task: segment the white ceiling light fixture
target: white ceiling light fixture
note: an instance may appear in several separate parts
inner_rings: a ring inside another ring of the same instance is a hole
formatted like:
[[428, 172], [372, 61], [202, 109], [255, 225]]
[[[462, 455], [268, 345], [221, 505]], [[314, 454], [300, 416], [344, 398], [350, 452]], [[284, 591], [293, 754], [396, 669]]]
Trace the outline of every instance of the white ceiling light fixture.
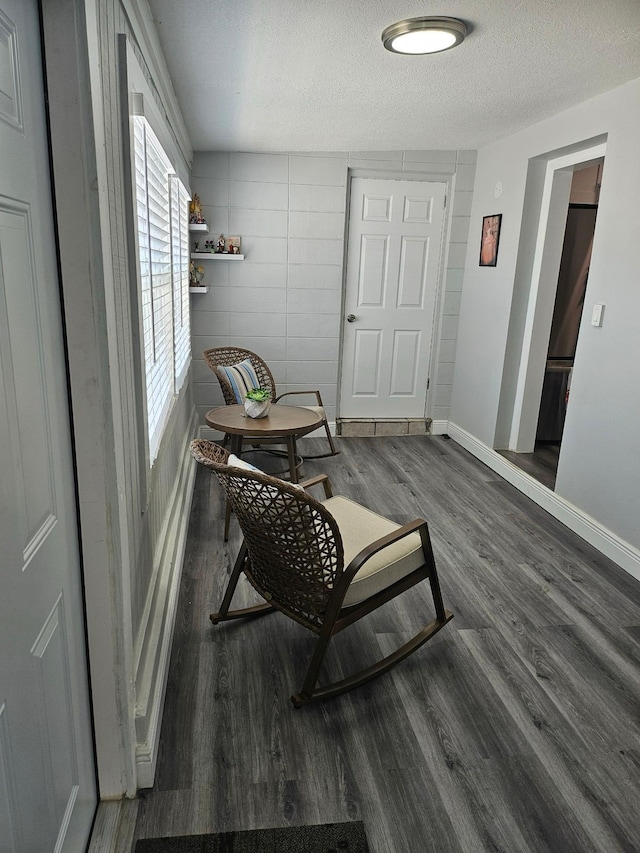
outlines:
[[419, 17], [402, 20], [389, 26], [382, 33], [383, 46], [389, 51], [402, 54], [420, 55], [444, 51], [459, 45], [464, 39], [467, 33], [467, 27], [465, 23], [458, 19], [447, 17]]

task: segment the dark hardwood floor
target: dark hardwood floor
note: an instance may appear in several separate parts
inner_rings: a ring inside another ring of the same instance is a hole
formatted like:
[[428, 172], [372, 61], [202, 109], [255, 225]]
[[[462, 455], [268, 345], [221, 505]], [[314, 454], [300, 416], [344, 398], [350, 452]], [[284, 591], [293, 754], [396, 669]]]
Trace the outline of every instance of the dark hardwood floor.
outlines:
[[[338, 438], [341, 456], [305, 464], [305, 473], [329, 472], [336, 489], [401, 522], [420, 516], [429, 520], [445, 603], [456, 616], [433, 640], [376, 682], [330, 702], [295, 710], [288, 697], [300, 685], [315, 638], [282, 614], [213, 627], [207, 617], [219, 601], [239, 543], [236, 522], [228, 547], [222, 541], [223, 510], [217, 480], [202, 468], [198, 473], [163, 722], [155, 788], [141, 793], [133, 838], [363, 819], [373, 853], [423, 853], [427, 851], [597, 853], [640, 850], [640, 584], [450, 440], [439, 437]], [[339, 635], [326, 667], [332, 677], [392, 648], [430, 619], [422, 613], [429, 594], [425, 583]], [[307, 453], [323, 448], [306, 439]]]
[[520, 453], [504, 450], [496, 451], [526, 473], [551, 490], [555, 490], [555, 486], [560, 448], [560, 443], [537, 442], [533, 453]]

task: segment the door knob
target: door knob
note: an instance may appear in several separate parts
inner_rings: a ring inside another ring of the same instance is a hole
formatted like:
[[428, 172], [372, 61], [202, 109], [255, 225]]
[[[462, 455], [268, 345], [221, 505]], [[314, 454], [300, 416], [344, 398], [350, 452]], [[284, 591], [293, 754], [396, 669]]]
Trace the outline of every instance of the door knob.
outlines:
[[352, 323], [356, 320], [356, 316], [354, 314], [350, 314], [348, 315], [347, 316], [347, 322]]

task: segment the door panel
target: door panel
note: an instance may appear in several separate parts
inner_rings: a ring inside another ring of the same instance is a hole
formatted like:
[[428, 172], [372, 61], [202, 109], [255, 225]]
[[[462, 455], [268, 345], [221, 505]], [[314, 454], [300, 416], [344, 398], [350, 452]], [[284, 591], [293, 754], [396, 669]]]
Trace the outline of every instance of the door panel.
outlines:
[[379, 384], [379, 372], [381, 336], [379, 331], [371, 330], [356, 330], [355, 345], [356, 357], [354, 362], [353, 391], [354, 396], [374, 394]]
[[[43, 333], [36, 289], [36, 264], [32, 249], [32, 231], [29, 209], [0, 196], [0, 244], [2, 248], [0, 282], [4, 299], [0, 301], [0, 335], [2, 339], [3, 363], [12, 368], [5, 380], [5, 399], [12, 422], [13, 454], [16, 482], [15, 486], [23, 511], [17, 520], [20, 527], [25, 563], [55, 518], [54, 495], [52, 480], [52, 451], [49, 432], [44, 426], [50, 418], [43, 372], [45, 357], [42, 347]], [[21, 282], [21, 287], [9, 286], [4, 277], [5, 269], [17, 281]]]
[[368, 306], [380, 306], [384, 304], [384, 298], [387, 276], [387, 238], [363, 235], [361, 244], [360, 259], [360, 275], [358, 304]]
[[442, 238], [445, 184], [438, 183], [354, 178], [351, 185], [345, 314], [351, 318], [344, 326], [340, 414], [344, 418], [420, 418], [425, 416], [427, 383]]
[[0, 848], [15, 853], [54, 850], [61, 853], [85, 849], [97, 800], [91, 730], [79, 554], [65, 362], [51, 202], [37, 1], [33, 0], [0, 0], [0, 553], [2, 557], [0, 587]]
[[402, 236], [401, 241], [401, 255], [397, 307], [405, 307], [422, 308], [424, 304], [428, 250], [428, 239]]
[[420, 333], [413, 331], [398, 331], [394, 332], [394, 341], [391, 370], [390, 397], [403, 396], [415, 396], [417, 381], [417, 366], [420, 349]]

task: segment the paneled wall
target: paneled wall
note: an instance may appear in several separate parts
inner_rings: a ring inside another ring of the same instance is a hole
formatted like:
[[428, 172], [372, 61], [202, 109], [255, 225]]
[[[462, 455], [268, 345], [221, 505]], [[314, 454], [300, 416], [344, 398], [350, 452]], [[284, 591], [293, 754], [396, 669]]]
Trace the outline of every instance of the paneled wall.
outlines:
[[65, 311], [80, 520], [97, 761], [101, 797], [117, 798], [151, 784], [164, 698], [164, 688], [194, 468], [187, 446], [194, 432], [193, 403], [189, 381], [176, 397], [157, 459], [150, 471], [145, 460], [145, 425], [140, 402], [139, 325], [135, 299], [136, 278], [131, 222], [132, 206], [128, 191], [128, 165], [122, 138], [130, 130], [122, 109], [128, 95], [120, 90], [125, 77], [119, 49], [123, 34], [136, 57], [151, 93], [150, 99], [164, 118], [167, 137], [173, 140], [184, 172], [192, 153], [159, 46], [147, 0], [47, 0], [42, 7], [51, 125], [53, 177], [55, 182], [62, 288]]
[[[336, 419], [348, 169], [358, 169], [357, 173], [383, 177], [416, 175], [450, 184], [445, 270], [437, 323], [438, 367], [429, 416], [442, 422], [448, 419], [461, 289], [475, 169], [475, 151], [403, 151], [306, 154], [282, 154], [199, 152], [194, 155], [191, 190], [199, 195], [210, 231], [206, 237], [215, 240], [220, 234], [241, 236], [245, 261], [222, 260], [202, 261], [209, 293], [192, 295], [193, 374], [195, 399], [202, 422], [205, 410], [223, 402], [215, 379], [200, 356], [204, 349], [231, 343], [259, 352], [271, 365], [280, 391], [320, 387], [330, 422]], [[196, 236], [202, 246], [205, 238]]]

